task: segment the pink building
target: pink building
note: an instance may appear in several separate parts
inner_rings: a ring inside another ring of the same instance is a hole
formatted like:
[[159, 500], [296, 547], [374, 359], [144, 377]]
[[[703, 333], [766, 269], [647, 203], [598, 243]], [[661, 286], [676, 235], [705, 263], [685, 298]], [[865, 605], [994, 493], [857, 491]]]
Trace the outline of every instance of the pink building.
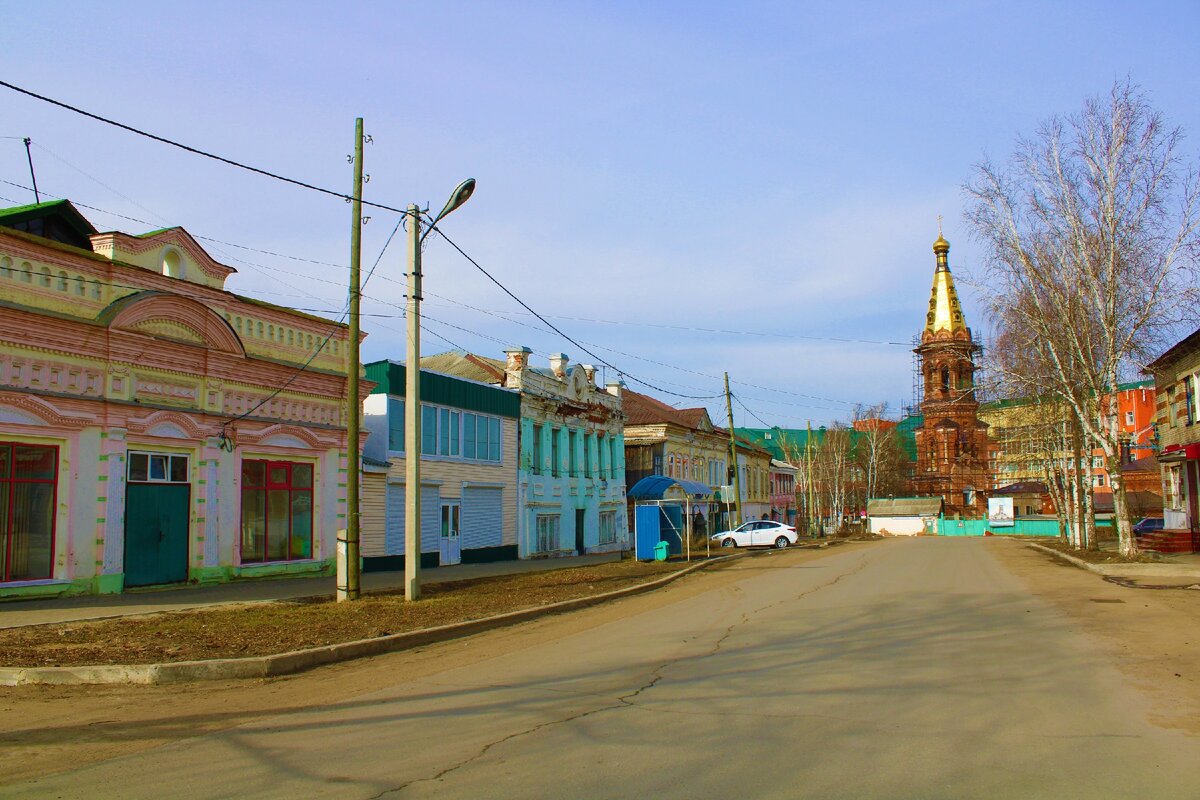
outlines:
[[100, 233], [66, 200], [0, 211], [0, 533], [0, 598], [115, 592], [131, 586], [214, 581], [286, 573], [323, 573], [331, 570], [335, 536], [345, 517], [345, 423], [342, 398], [347, 381], [347, 329], [338, 323], [236, 295], [224, 288], [234, 269], [217, 262], [181, 227], [135, 236], [117, 232]]

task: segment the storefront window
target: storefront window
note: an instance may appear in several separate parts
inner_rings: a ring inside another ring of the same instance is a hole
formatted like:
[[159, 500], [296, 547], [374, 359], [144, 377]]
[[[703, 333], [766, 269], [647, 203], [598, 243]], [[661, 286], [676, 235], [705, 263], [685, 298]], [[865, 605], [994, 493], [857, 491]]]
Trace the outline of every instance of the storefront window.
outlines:
[[55, 503], [58, 456], [58, 447], [0, 442], [0, 582], [52, 578]]
[[242, 476], [242, 546], [241, 561], [245, 563], [307, 559], [312, 558], [313, 518], [313, 465], [304, 463], [256, 461], [243, 461]]

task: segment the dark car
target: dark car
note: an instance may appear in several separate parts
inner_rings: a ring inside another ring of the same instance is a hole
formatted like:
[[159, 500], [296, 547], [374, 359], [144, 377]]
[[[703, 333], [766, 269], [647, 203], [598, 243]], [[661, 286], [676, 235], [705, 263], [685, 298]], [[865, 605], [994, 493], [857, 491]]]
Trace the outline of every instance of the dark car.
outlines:
[[1133, 530], [1135, 534], [1144, 534], [1163, 530], [1165, 521], [1161, 518], [1143, 518], [1133, 526]]

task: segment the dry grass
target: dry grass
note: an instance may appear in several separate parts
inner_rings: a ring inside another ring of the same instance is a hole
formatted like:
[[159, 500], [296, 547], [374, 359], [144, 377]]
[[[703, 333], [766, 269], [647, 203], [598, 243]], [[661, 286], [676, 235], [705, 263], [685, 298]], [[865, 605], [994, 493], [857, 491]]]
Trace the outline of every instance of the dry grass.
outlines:
[[354, 603], [335, 603], [329, 598], [249, 604], [96, 621], [0, 629], [0, 666], [49, 666], [152, 663], [266, 655], [450, 624], [612, 591], [656, 579], [688, 565], [677, 561], [648, 563], [627, 560], [591, 566], [429, 585], [418, 603], [405, 603], [401, 592], [371, 594]]

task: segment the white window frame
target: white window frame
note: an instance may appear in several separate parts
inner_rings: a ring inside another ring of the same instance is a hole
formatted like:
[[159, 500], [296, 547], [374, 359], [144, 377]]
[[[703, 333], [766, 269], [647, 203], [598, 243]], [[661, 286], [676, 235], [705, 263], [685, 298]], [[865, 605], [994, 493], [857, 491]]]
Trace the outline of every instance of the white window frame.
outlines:
[[[429, 403], [422, 403], [422, 429], [421, 458], [495, 465], [502, 465], [505, 459], [504, 444], [504, 418], [497, 415]], [[466, 456], [466, 414], [475, 417], [475, 456]], [[478, 457], [480, 422], [487, 431], [486, 441], [487, 457]], [[425, 440], [431, 436], [433, 443], [433, 452], [425, 452]], [[433, 426], [426, 425], [426, 412], [432, 412]], [[496, 445], [497, 458], [491, 458], [492, 444]], [[496, 433], [496, 441], [492, 442], [492, 432]]]
[[561, 516], [557, 514], [549, 514], [545, 515], [537, 515], [535, 524], [536, 538], [536, 552], [552, 552], [560, 549], [561, 533]]
[[598, 544], [603, 545], [616, 543], [616, 511], [601, 511], [599, 514], [599, 537]]
[[[130, 483], [154, 483], [185, 484], [190, 483], [190, 454], [157, 451], [137, 450], [129, 450], [126, 454], [126, 480]], [[176, 458], [182, 460], [184, 464], [184, 480], [180, 481], [171, 479], [173, 462]], [[133, 477], [133, 470], [135, 459], [146, 458], [146, 473], [144, 478], [137, 479]], [[154, 473], [154, 463], [160, 459], [163, 466], [163, 472], [161, 476], [156, 477]]]

